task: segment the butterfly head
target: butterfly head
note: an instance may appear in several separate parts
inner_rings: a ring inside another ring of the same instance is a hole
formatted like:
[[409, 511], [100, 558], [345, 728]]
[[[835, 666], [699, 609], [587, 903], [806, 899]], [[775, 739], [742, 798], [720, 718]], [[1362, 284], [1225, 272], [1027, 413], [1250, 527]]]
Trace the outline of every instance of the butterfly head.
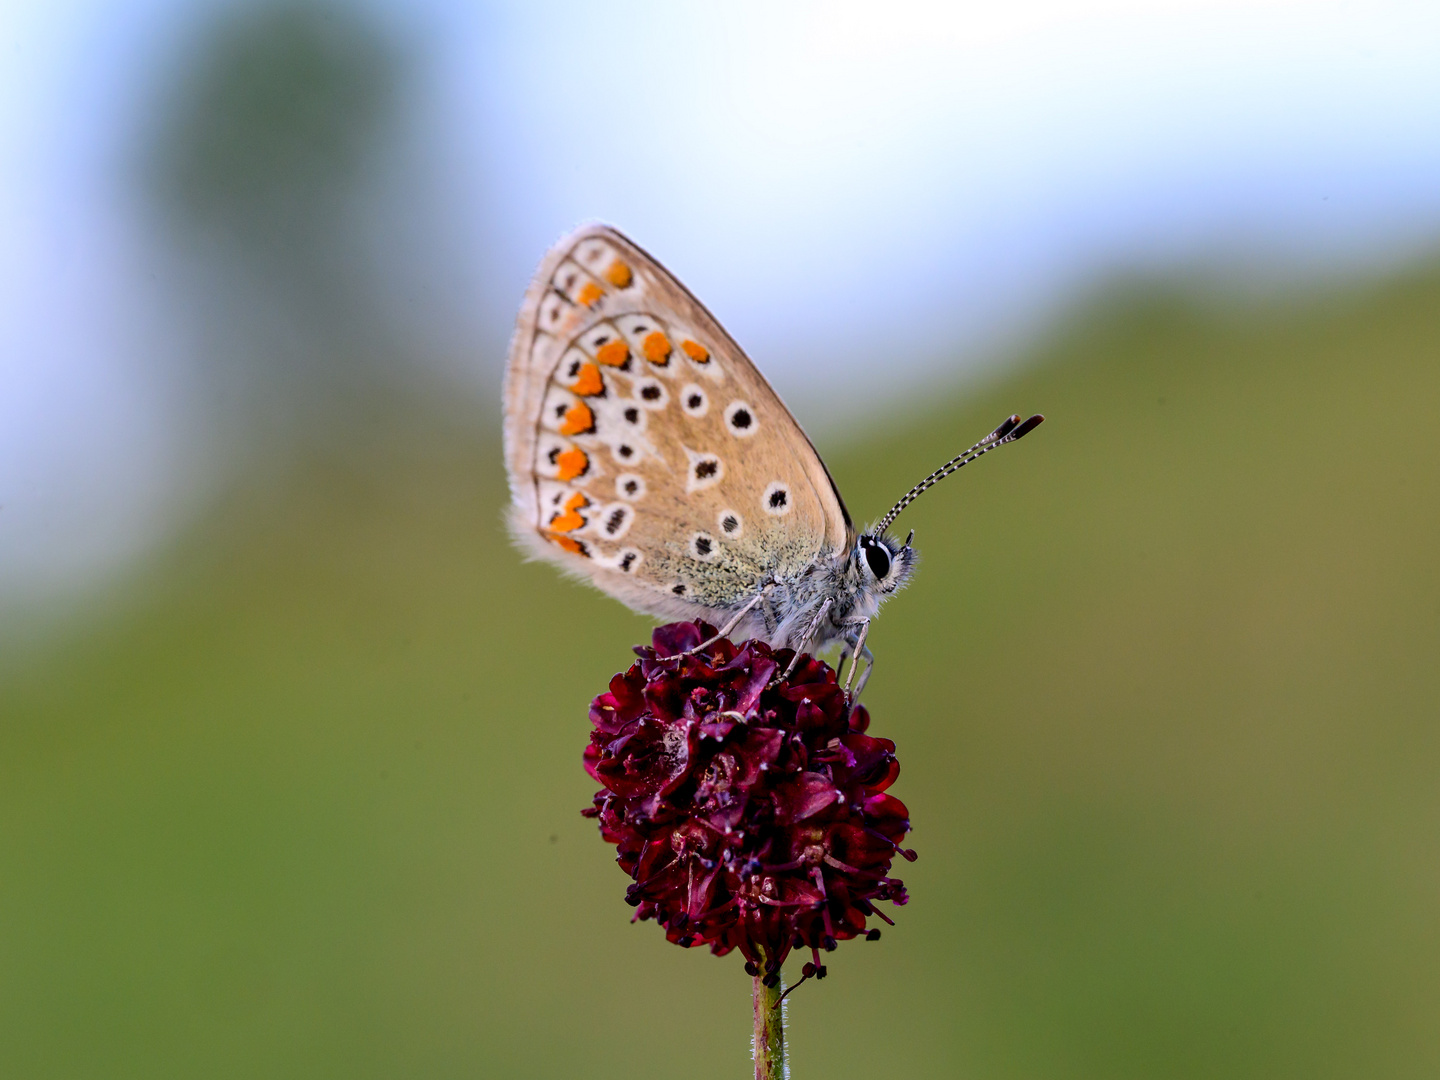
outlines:
[[1017, 415], [1011, 416], [992, 432], [914, 486], [879, 520], [868, 531], [857, 538], [853, 558], [861, 590], [876, 602], [903, 587], [913, 572], [917, 557], [912, 545], [913, 529], [902, 544], [888, 536], [888, 529], [898, 515], [920, 495], [950, 474], [993, 449], [1017, 440], [1039, 425], [1045, 417], [1037, 414], [1024, 421]]
[[905, 585], [913, 571], [917, 557], [912, 545], [913, 529], [902, 544], [888, 536], [888, 528], [907, 506], [935, 484], [965, 465], [994, 449], [1019, 439], [1043, 422], [1044, 416], [1037, 414], [1022, 422], [1020, 415], [1012, 415], [989, 434], [915, 485], [880, 519], [868, 531], [857, 538], [852, 557], [861, 598], [857, 608], [868, 608], [870, 614], [881, 600]]
[[863, 587], [868, 591], [886, 595], [897, 591], [906, 584], [913, 570], [918, 555], [911, 545], [913, 530], [903, 544], [880, 531], [861, 534], [856, 541], [854, 559]]

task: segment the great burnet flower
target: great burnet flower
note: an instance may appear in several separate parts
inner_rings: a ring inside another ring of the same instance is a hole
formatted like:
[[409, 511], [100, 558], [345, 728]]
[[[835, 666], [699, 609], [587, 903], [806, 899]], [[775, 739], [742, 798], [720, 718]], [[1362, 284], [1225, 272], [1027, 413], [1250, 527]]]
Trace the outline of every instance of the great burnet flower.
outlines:
[[809, 947], [813, 955], [803, 974], [825, 976], [818, 950], [833, 950], [839, 940], [881, 934], [866, 925], [871, 915], [890, 922], [875, 906], [882, 900], [904, 905], [908, 898], [902, 881], [888, 876], [894, 854], [916, 858], [898, 844], [910, 827], [905, 804], [885, 792], [899, 773], [893, 742], [867, 735], [868, 712], [851, 704], [828, 664], [804, 655], [786, 678], [781, 676], [794, 654], [757, 641], [718, 640], [693, 655], [682, 655], [715, 633], [705, 623], [674, 623], [654, 630], [653, 647], [636, 647], [639, 660], [591, 703], [592, 736], [584, 756], [586, 771], [603, 786], [583, 814], [597, 819], [603, 839], [617, 846], [617, 863], [634, 879], [626, 894], [637, 919], [656, 919], [669, 940], [685, 947], [707, 945], [718, 956], [739, 948], [749, 972], [773, 986], [791, 948]]

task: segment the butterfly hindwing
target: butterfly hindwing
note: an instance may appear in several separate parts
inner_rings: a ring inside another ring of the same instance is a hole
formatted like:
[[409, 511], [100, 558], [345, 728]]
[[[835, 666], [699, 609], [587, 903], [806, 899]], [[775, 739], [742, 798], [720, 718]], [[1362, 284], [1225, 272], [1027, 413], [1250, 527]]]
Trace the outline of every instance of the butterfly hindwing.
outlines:
[[793, 578], [823, 555], [847, 550], [851, 523], [824, 466], [802, 430], [764, 378], [708, 311], [656, 261], [612, 228], [587, 225], [559, 243], [544, 260], [526, 295], [511, 347], [505, 390], [506, 457], [512, 493], [511, 531], [532, 550], [642, 611], [671, 618], [715, 617], [751, 598], [767, 577]]

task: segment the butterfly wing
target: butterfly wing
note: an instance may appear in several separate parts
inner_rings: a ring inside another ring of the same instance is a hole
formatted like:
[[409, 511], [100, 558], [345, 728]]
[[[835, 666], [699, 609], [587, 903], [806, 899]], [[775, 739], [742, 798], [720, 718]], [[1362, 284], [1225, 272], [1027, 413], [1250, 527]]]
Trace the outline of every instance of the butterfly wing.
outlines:
[[820, 457], [770, 385], [710, 313], [655, 260], [613, 228], [591, 224], [566, 237], [547, 254], [527, 292], [512, 341], [505, 385], [505, 453], [512, 495], [511, 529], [523, 546], [643, 612], [667, 617], [719, 619], [754, 596], [767, 580], [792, 580], [820, 559], [848, 551], [853, 530], [846, 509]]

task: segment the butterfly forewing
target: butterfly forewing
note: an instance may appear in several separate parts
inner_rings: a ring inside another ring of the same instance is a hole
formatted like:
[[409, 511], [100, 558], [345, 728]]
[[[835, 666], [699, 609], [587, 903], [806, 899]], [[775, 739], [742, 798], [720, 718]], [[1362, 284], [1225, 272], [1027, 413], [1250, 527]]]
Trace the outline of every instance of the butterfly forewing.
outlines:
[[812, 445], [767, 382], [719, 324], [664, 268], [612, 228], [589, 225], [566, 238], [549, 253], [528, 290], [511, 347], [505, 394], [506, 455], [513, 500], [511, 528], [530, 548], [640, 610], [672, 617], [714, 616], [749, 600], [769, 578], [793, 579], [823, 555], [847, 551], [851, 526], [841, 500]]

